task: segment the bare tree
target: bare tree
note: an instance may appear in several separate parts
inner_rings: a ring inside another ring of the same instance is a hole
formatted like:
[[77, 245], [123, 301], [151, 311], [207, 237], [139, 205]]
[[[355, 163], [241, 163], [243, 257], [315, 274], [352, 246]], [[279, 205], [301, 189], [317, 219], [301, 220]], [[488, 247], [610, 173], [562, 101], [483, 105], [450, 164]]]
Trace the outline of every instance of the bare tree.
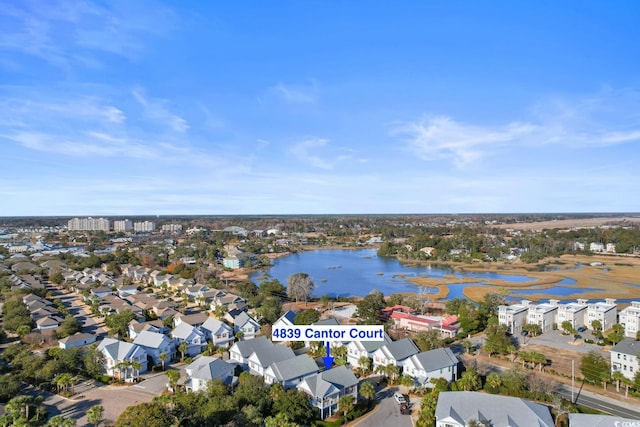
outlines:
[[292, 275], [288, 279], [288, 287], [287, 292], [289, 297], [294, 298], [298, 303], [301, 299], [306, 302], [308, 298], [313, 290], [315, 285], [312, 279], [308, 274], [304, 273], [297, 273]]

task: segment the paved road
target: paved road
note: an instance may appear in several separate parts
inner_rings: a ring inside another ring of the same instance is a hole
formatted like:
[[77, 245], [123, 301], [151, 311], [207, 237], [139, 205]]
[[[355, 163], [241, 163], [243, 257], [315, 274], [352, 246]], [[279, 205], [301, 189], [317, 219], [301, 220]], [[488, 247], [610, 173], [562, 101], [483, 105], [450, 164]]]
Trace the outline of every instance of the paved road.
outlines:
[[382, 426], [405, 427], [412, 427], [411, 415], [402, 415], [400, 412], [400, 406], [393, 397], [393, 393], [399, 390], [394, 387], [381, 390], [376, 395], [376, 399], [379, 402], [374, 411], [358, 422], [353, 424], [354, 427], [377, 427]]
[[96, 318], [91, 313], [89, 308], [81, 300], [79, 295], [75, 293], [64, 293], [62, 289], [52, 284], [47, 284], [47, 290], [50, 290], [53, 294], [53, 299], [59, 299], [65, 307], [69, 310], [70, 314], [76, 318], [81, 326], [83, 332], [96, 335], [98, 341], [107, 336], [107, 331], [104, 326], [104, 322], [98, 322]]
[[[630, 409], [615, 403], [612, 399], [599, 396], [589, 392], [583, 391], [578, 393], [579, 389], [579, 385], [576, 385], [577, 403], [584, 406], [602, 411], [620, 417], [632, 419], [640, 419], [640, 411]], [[571, 400], [571, 387], [567, 385], [562, 385], [558, 393], [568, 400]]]

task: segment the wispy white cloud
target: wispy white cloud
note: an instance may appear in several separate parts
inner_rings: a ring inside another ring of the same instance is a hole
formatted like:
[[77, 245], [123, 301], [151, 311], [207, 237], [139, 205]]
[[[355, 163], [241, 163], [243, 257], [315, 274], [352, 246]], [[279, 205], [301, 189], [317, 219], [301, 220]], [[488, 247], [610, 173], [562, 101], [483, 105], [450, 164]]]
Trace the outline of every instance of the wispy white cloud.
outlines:
[[274, 94], [279, 98], [288, 103], [295, 104], [313, 104], [317, 101], [319, 90], [317, 83], [314, 80], [306, 84], [286, 84], [281, 82], [270, 88], [269, 91]]
[[315, 150], [327, 146], [328, 140], [320, 138], [312, 138], [300, 142], [291, 147], [290, 151], [298, 160], [317, 168], [326, 169], [330, 169], [334, 166], [329, 162], [322, 158], [317, 154], [311, 152]]
[[638, 113], [640, 106], [640, 98], [636, 92], [619, 91], [612, 95], [609, 91], [589, 97], [575, 100], [554, 98], [539, 102], [531, 110], [531, 118], [526, 121], [508, 123], [501, 125], [489, 125], [465, 123], [448, 116], [426, 116], [414, 121], [397, 122], [392, 127], [390, 134], [403, 140], [407, 148], [424, 160], [449, 159], [458, 167], [466, 166], [475, 162], [500, 148], [520, 145], [535, 146], [551, 146], [555, 145], [579, 148], [585, 146], [604, 146], [631, 142], [640, 140], [640, 129]]
[[106, 52], [131, 59], [137, 58], [144, 49], [146, 40], [152, 37], [160, 37], [172, 30], [177, 19], [169, 9], [158, 3], [116, 1], [102, 4], [80, 0], [71, 2], [63, 1], [31, 2], [27, 1], [4, 5], [0, 10], [0, 25], [3, 29], [3, 37], [0, 37], [0, 49], [24, 54], [41, 58], [53, 65], [68, 70], [76, 65], [87, 66], [97, 66], [100, 61], [90, 52]]
[[185, 132], [189, 129], [189, 125], [185, 119], [169, 110], [167, 106], [168, 102], [167, 100], [161, 99], [147, 98], [141, 88], [137, 88], [132, 91], [132, 94], [136, 101], [143, 107], [145, 115], [159, 125], [163, 125], [167, 124], [173, 130], [177, 132]]

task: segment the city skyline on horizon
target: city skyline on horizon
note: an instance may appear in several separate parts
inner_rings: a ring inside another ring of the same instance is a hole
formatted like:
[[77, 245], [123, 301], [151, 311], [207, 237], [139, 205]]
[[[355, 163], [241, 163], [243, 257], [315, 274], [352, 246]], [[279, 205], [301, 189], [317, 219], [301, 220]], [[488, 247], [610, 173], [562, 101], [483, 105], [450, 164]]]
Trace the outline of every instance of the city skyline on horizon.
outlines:
[[558, 213], [640, 213], [640, 172], [635, 164], [640, 157], [640, 83], [637, 18], [640, 6], [630, 1], [605, 4], [595, 1], [540, 4], [530, 1], [489, 6], [468, 1], [453, 4], [410, 1], [400, 6], [377, 2], [256, 2], [250, 10], [231, 4], [180, 4], [158, 1], [7, 3], [0, 10], [0, 23], [6, 32], [0, 42], [0, 140], [3, 163], [0, 217], [59, 216], [423, 215]]

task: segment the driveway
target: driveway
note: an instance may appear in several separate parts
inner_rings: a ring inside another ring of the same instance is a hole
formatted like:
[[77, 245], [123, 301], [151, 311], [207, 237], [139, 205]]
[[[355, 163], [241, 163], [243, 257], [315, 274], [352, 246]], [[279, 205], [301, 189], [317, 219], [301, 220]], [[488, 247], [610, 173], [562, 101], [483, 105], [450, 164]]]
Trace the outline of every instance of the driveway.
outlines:
[[[393, 397], [394, 392], [399, 391], [398, 387], [389, 387], [381, 390], [377, 392], [376, 397], [378, 404], [371, 413], [365, 415], [363, 419], [352, 424], [352, 426], [363, 427], [377, 427], [382, 426], [409, 427], [413, 426], [411, 415], [402, 415], [400, 412], [400, 406]], [[416, 403], [412, 399], [412, 404], [416, 407]]]
[[[554, 348], [582, 353], [587, 353], [592, 350], [599, 352], [604, 348], [594, 344], [588, 344], [584, 343], [584, 338], [592, 339], [593, 341], [594, 338], [589, 330], [580, 333], [582, 338], [574, 340], [572, 335], [564, 335], [559, 331], [553, 331], [553, 330], [544, 333], [536, 337], [528, 338], [524, 339], [525, 342], [524, 347], [528, 344], [542, 345]], [[520, 337], [520, 344], [523, 344], [523, 337]]]

